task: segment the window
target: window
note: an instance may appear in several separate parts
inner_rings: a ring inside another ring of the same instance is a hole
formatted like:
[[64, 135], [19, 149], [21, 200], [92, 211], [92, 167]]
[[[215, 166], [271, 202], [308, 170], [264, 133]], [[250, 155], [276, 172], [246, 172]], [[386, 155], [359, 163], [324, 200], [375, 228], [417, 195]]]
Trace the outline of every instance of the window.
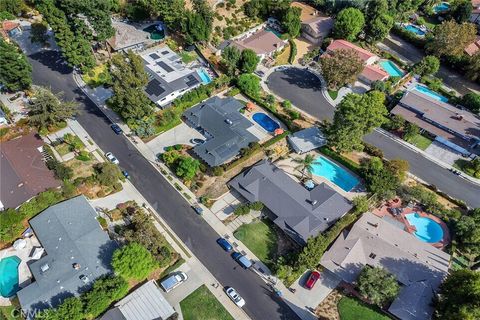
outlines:
[[375, 259], [376, 258], [376, 254], [372, 253], [371, 252], [369, 256], [371, 259]]

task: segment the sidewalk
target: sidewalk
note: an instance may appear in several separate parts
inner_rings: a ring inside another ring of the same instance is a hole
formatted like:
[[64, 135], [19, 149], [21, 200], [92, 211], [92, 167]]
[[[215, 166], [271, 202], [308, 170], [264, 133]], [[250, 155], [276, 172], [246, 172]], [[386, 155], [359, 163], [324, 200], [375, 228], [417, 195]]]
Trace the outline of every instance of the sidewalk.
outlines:
[[[279, 281], [272, 276], [272, 272], [245, 246], [236, 239], [236, 250], [245, 252], [249, 258], [255, 262], [254, 266], [254, 270], [264, 281], [277, 283], [276, 288], [282, 292], [284, 300], [289, 306], [300, 318], [305, 320], [316, 319], [314, 315], [305, 309], [305, 305], [297, 296], [292, 293]], [[136, 139], [135, 146], [142, 155], [165, 177], [169, 176], [170, 178], [166, 179], [185, 199], [188, 203], [192, 204], [197, 203], [195, 194], [188, 189], [170, 170], [167, 166], [157, 160], [155, 155], [148, 146], [139, 139]], [[234, 239], [233, 232], [219, 220], [211, 210], [203, 205], [199, 204], [203, 209], [203, 218], [218, 234], [225, 238]], [[232, 304], [233, 304], [223, 292], [222, 288], [216, 289], [209, 285], [209, 290], [213, 292], [221, 303], [225, 298]], [[106, 115], [110, 119], [115, 119], [119, 117], [104, 105], [99, 105], [100, 101], [94, 100], [94, 101]], [[86, 86], [80, 77], [74, 73], [74, 79], [82, 90], [89, 96], [92, 92]], [[215, 283], [217, 282], [207, 269], [200, 263], [202, 272], [207, 275], [212, 281], [209, 283]], [[125, 123], [116, 123], [121, 126], [125, 133], [131, 133]], [[149, 203], [140, 194], [138, 195], [140, 203]], [[235, 319], [246, 319], [246, 314], [240, 317], [234, 316]], [[227, 310], [238, 309], [237, 307], [229, 307]], [[178, 190], [175, 185], [179, 185], [182, 189]], [[221, 297], [218, 296], [218, 290], [221, 290]], [[168, 228], [165, 222], [163, 227]], [[161, 218], [157, 213], [156, 217]]]

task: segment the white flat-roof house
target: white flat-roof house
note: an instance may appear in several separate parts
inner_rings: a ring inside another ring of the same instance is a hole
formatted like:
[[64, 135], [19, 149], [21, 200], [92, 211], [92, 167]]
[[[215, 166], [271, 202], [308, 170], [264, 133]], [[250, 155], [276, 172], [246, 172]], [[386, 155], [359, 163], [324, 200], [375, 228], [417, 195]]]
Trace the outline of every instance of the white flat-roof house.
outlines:
[[168, 47], [164, 46], [152, 51], [147, 52], [141, 55], [144, 62], [144, 66], [149, 78], [149, 81], [145, 89], [147, 96], [156, 104], [161, 108], [168, 106], [172, 101], [187, 92], [201, 85], [202, 80], [197, 70], [187, 67], [182, 61], [181, 57]]

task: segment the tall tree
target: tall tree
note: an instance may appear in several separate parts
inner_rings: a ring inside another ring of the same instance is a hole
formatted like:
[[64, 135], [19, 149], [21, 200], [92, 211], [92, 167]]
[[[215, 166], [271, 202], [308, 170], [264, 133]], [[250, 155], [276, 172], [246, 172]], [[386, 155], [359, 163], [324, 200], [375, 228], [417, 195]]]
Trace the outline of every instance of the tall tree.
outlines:
[[282, 26], [286, 32], [290, 35], [291, 38], [296, 38], [300, 34], [301, 24], [300, 16], [301, 14], [301, 8], [295, 7], [289, 7], [286, 11], [282, 19]]
[[28, 89], [30, 86], [32, 81], [31, 76], [32, 69], [26, 57], [16, 45], [8, 43], [0, 38], [0, 85], [6, 86], [7, 90], [14, 91]]
[[51, 126], [55, 126], [77, 114], [77, 105], [74, 101], [66, 102], [62, 102], [61, 99], [62, 93], [56, 94], [45, 88], [38, 88], [35, 92], [29, 107], [29, 122], [40, 129], [45, 129]]
[[470, 57], [469, 62], [465, 68], [466, 68], [466, 76], [470, 79], [474, 81], [479, 81], [480, 79], [480, 52], [479, 52], [474, 55], [475, 56]]
[[379, 267], [375, 267], [365, 266], [359, 275], [358, 284], [360, 294], [379, 306], [382, 306], [389, 302], [394, 300], [400, 291], [400, 287], [394, 276], [384, 269]]
[[118, 113], [131, 125], [152, 115], [153, 111], [152, 103], [144, 93], [143, 88], [148, 84], [148, 77], [144, 69], [141, 58], [130, 50], [126, 55], [118, 54], [112, 57], [111, 64], [111, 71], [113, 82], [113, 87], [114, 95], [110, 98], [108, 102], [112, 109]]
[[339, 12], [335, 20], [334, 28], [333, 30], [335, 38], [341, 39], [345, 39], [349, 41], [355, 40], [357, 36], [362, 30], [365, 24], [365, 19], [363, 13], [359, 9], [353, 8], [346, 8]]
[[213, 24], [213, 12], [211, 8], [208, 3], [204, 0], [193, 0], [193, 10], [186, 12], [186, 18], [183, 25], [183, 30], [186, 34], [186, 39], [187, 43], [192, 43], [200, 41], [208, 41], [212, 32]]
[[474, 113], [479, 114], [480, 114], [480, 94], [476, 94], [476, 93], [471, 92], [466, 94], [462, 97], [462, 99], [461, 104], [468, 109]]
[[464, 269], [460, 270], [452, 271], [444, 282], [440, 287], [441, 293], [436, 305], [436, 310], [434, 315], [435, 319], [440, 320], [446, 319], [453, 320], [475, 320], [480, 318], [480, 273], [478, 272]]
[[[476, 208], [478, 209], [471, 210], [468, 215], [464, 215], [456, 222], [455, 227], [456, 238], [461, 243], [462, 250], [475, 254], [480, 254], [480, 208]], [[477, 161], [477, 164], [480, 168], [480, 161]]]
[[394, 24], [394, 18], [388, 14], [384, 14], [377, 17], [369, 23], [369, 27], [367, 29], [367, 38], [369, 42], [376, 42], [381, 41], [388, 35]]
[[469, 21], [470, 18], [472, 13], [473, 9], [472, 1], [468, 0], [456, 0], [458, 1], [453, 1], [452, 6], [450, 9], [450, 16], [455, 19], [456, 22], [461, 23]]
[[363, 150], [362, 140], [363, 136], [371, 132], [375, 127], [379, 127], [383, 123], [388, 112], [384, 104], [385, 96], [383, 93], [376, 91], [371, 91], [363, 95], [355, 94], [348, 94], [341, 102], [335, 111], [333, 124], [327, 129], [328, 143], [339, 151]]
[[429, 75], [433, 75], [438, 72], [438, 71], [440, 67], [440, 61], [437, 57], [433, 56], [427, 55], [414, 65], [414, 72], [422, 76]]
[[313, 164], [315, 161], [314, 155], [308, 154], [303, 158], [297, 158], [293, 161], [299, 164], [295, 169], [300, 171], [302, 173], [302, 177], [308, 176], [312, 174], [313, 170]]
[[25, 4], [23, 0], [1, 0], [0, 3], [0, 12], [6, 12], [12, 15], [17, 16], [25, 9]]
[[459, 56], [463, 54], [465, 47], [474, 41], [476, 37], [476, 26], [471, 23], [465, 23], [459, 24], [452, 20], [445, 21], [434, 29], [433, 38], [427, 43], [426, 47], [427, 51], [439, 57], [446, 56]]
[[237, 67], [239, 63], [241, 55], [241, 53], [236, 47], [232, 46], [228, 46], [223, 50], [221, 55], [222, 57], [222, 62], [225, 67], [226, 71], [227, 74], [231, 76], [236, 74], [237, 68]]
[[140, 244], [133, 242], [115, 251], [112, 258], [112, 265], [116, 273], [127, 279], [134, 279], [141, 280], [145, 279], [148, 275], [156, 266], [156, 261], [148, 250]]
[[243, 74], [238, 77], [238, 79], [237, 84], [240, 90], [246, 94], [247, 95], [254, 97], [258, 97], [260, 92], [261, 87], [260, 86], [260, 80], [257, 76], [250, 74]]
[[260, 60], [260, 59], [253, 50], [249, 49], [246, 49], [241, 52], [241, 55], [239, 63], [239, 67], [242, 73], [251, 73], [255, 71]]
[[337, 89], [347, 84], [350, 84], [354, 82], [362, 71], [364, 67], [363, 61], [359, 57], [357, 53], [353, 50], [339, 49], [328, 55], [323, 55], [320, 60], [321, 71], [328, 84], [328, 87], [332, 89]]
[[30, 38], [32, 42], [37, 42], [41, 44], [44, 44], [47, 40], [48, 39], [47, 32], [48, 28], [47, 24], [42, 21], [43, 22], [35, 22], [31, 24], [31, 38]]

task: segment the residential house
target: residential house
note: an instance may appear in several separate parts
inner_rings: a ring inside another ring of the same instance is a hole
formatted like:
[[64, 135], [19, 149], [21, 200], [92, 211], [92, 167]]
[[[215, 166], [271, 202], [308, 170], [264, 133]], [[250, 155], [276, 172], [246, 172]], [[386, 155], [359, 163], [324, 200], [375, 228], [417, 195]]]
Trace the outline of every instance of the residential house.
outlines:
[[99, 320], [161, 320], [174, 319], [176, 313], [174, 309], [163, 295], [155, 280], [150, 280], [136, 289], [120, 301], [114, 305], [114, 307], [106, 312]]
[[370, 84], [375, 81], [383, 81], [389, 78], [389, 74], [382, 68], [378, 65], [376, 65], [380, 58], [376, 55], [345, 40], [335, 40], [327, 47], [326, 54], [327, 54], [339, 49], [352, 50], [357, 54], [360, 59], [364, 62], [365, 66], [362, 72], [359, 76], [359, 79], [368, 84]]
[[279, 38], [274, 32], [265, 29], [261, 29], [251, 34], [248, 34], [240, 38], [234, 39], [236, 40], [226, 42], [222, 47], [233, 46], [242, 51], [246, 49], [250, 49], [254, 51], [261, 60], [268, 57], [272, 57], [275, 53], [281, 51], [285, 46], [287, 42]]
[[22, 29], [20, 24], [19, 22], [6, 20], [2, 22], [2, 30], [9, 36], [7, 37], [12, 37], [18, 35], [22, 33]]
[[479, 153], [475, 149], [480, 143], [480, 119], [475, 115], [467, 111], [459, 109], [447, 103], [434, 98], [417, 90], [414, 89], [407, 92], [399, 102], [392, 110], [391, 113], [402, 116], [407, 121], [416, 124], [420, 129], [425, 131], [436, 137], [436, 141], [441, 143], [454, 150], [466, 156], [472, 153]]
[[327, 37], [330, 33], [333, 28], [334, 24], [334, 19], [330, 17], [317, 16], [313, 18], [306, 21], [302, 22], [301, 27], [301, 35], [306, 39], [312, 43], [318, 45], [322, 43], [323, 39]]
[[270, 212], [269, 216], [273, 222], [295, 241], [302, 245], [306, 244], [308, 238], [316, 236], [327, 229], [352, 208], [352, 204], [348, 200], [324, 183], [315, 186], [312, 190], [308, 190], [268, 160], [262, 160], [230, 181], [228, 185], [239, 193], [250, 202], [262, 202]]
[[480, 0], [471, 0], [473, 9], [470, 18], [470, 22], [475, 23], [480, 26]]
[[464, 50], [465, 53], [470, 56], [474, 56], [476, 54], [480, 52], [480, 36], [477, 36], [475, 41], [468, 45]]
[[294, 133], [287, 136], [287, 140], [296, 153], [300, 154], [308, 152], [320, 147], [326, 144], [326, 138], [320, 128], [315, 126], [297, 131]]
[[203, 81], [196, 69], [190, 68], [185, 65], [180, 57], [167, 46], [164, 46], [157, 49], [145, 53], [140, 56], [144, 62], [144, 66], [149, 78], [149, 81], [145, 89], [147, 96], [156, 104], [161, 108], [165, 108], [175, 99], [187, 92], [201, 85]]
[[257, 137], [248, 130], [255, 125], [239, 112], [245, 106], [237, 100], [231, 97], [225, 98], [220, 98], [215, 96], [189, 109], [182, 114], [188, 124], [201, 132], [207, 139], [205, 143], [195, 146], [193, 150], [195, 154], [212, 167], [218, 166], [227, 162], [237, 156], [242, 148], [247, 148], [250, 143], [260, 141]]
[[387, 310], [396, 317], [402, 320], [421, 320], [430, 319], [433, 311], [432, 300], [437, 292], [439, 286], [447, 274], [449, 267], [450, 255], [417, 238], [400, 227], [371, 213], [367, 212], [358, 220], [350, 230], [344, 230], [326, 253], [322, 257], [320, 263], [324, 268], [335, 275], [346, 283], [355, 284], [362, 269], [367, 266], [376, 267], [382, 267], [395, 276], [401, 287], [399, 294]]
[[115, 35], [106, 41], [107, 44], [111, 51], [115, 52], [132, 50], [133, 51], [139, 51], [143, 49], [147, 44], [151, 42], [149, 33], [138, 29], [134, 26], [117, 20], [112, 20], [112, 26], [115, 30]]
[[33, 282], [17, 292], [20, 305], [28, 320], [34, 317], [35, 312], [60, 305], [66, 298], [79, 295], [89, 289], [97, 278], [111, 273], [112, 269], [110, 264], [113, 253], [117, 246], [115, 242], [109, 239], [108, 235], [101, 227], [96, 218], [97, 214], [95, 210], [82, 195], [52, 206], [40, 213], [29, 221], [30, 226], [44, 249], [46, 255], [28, 265], [33, 277]]
[[4, 142], [0, 143], [0, 167], [1, 177], [0, 200], [0, 210], [7, 208], [15, 208], [38, 194], [50, 188], [56, 188], [61, 186], [61, 182], [55, 178], [54, 173], [46, 167], [43, 151], [44, 142], [37, 134], [32, 133]]

